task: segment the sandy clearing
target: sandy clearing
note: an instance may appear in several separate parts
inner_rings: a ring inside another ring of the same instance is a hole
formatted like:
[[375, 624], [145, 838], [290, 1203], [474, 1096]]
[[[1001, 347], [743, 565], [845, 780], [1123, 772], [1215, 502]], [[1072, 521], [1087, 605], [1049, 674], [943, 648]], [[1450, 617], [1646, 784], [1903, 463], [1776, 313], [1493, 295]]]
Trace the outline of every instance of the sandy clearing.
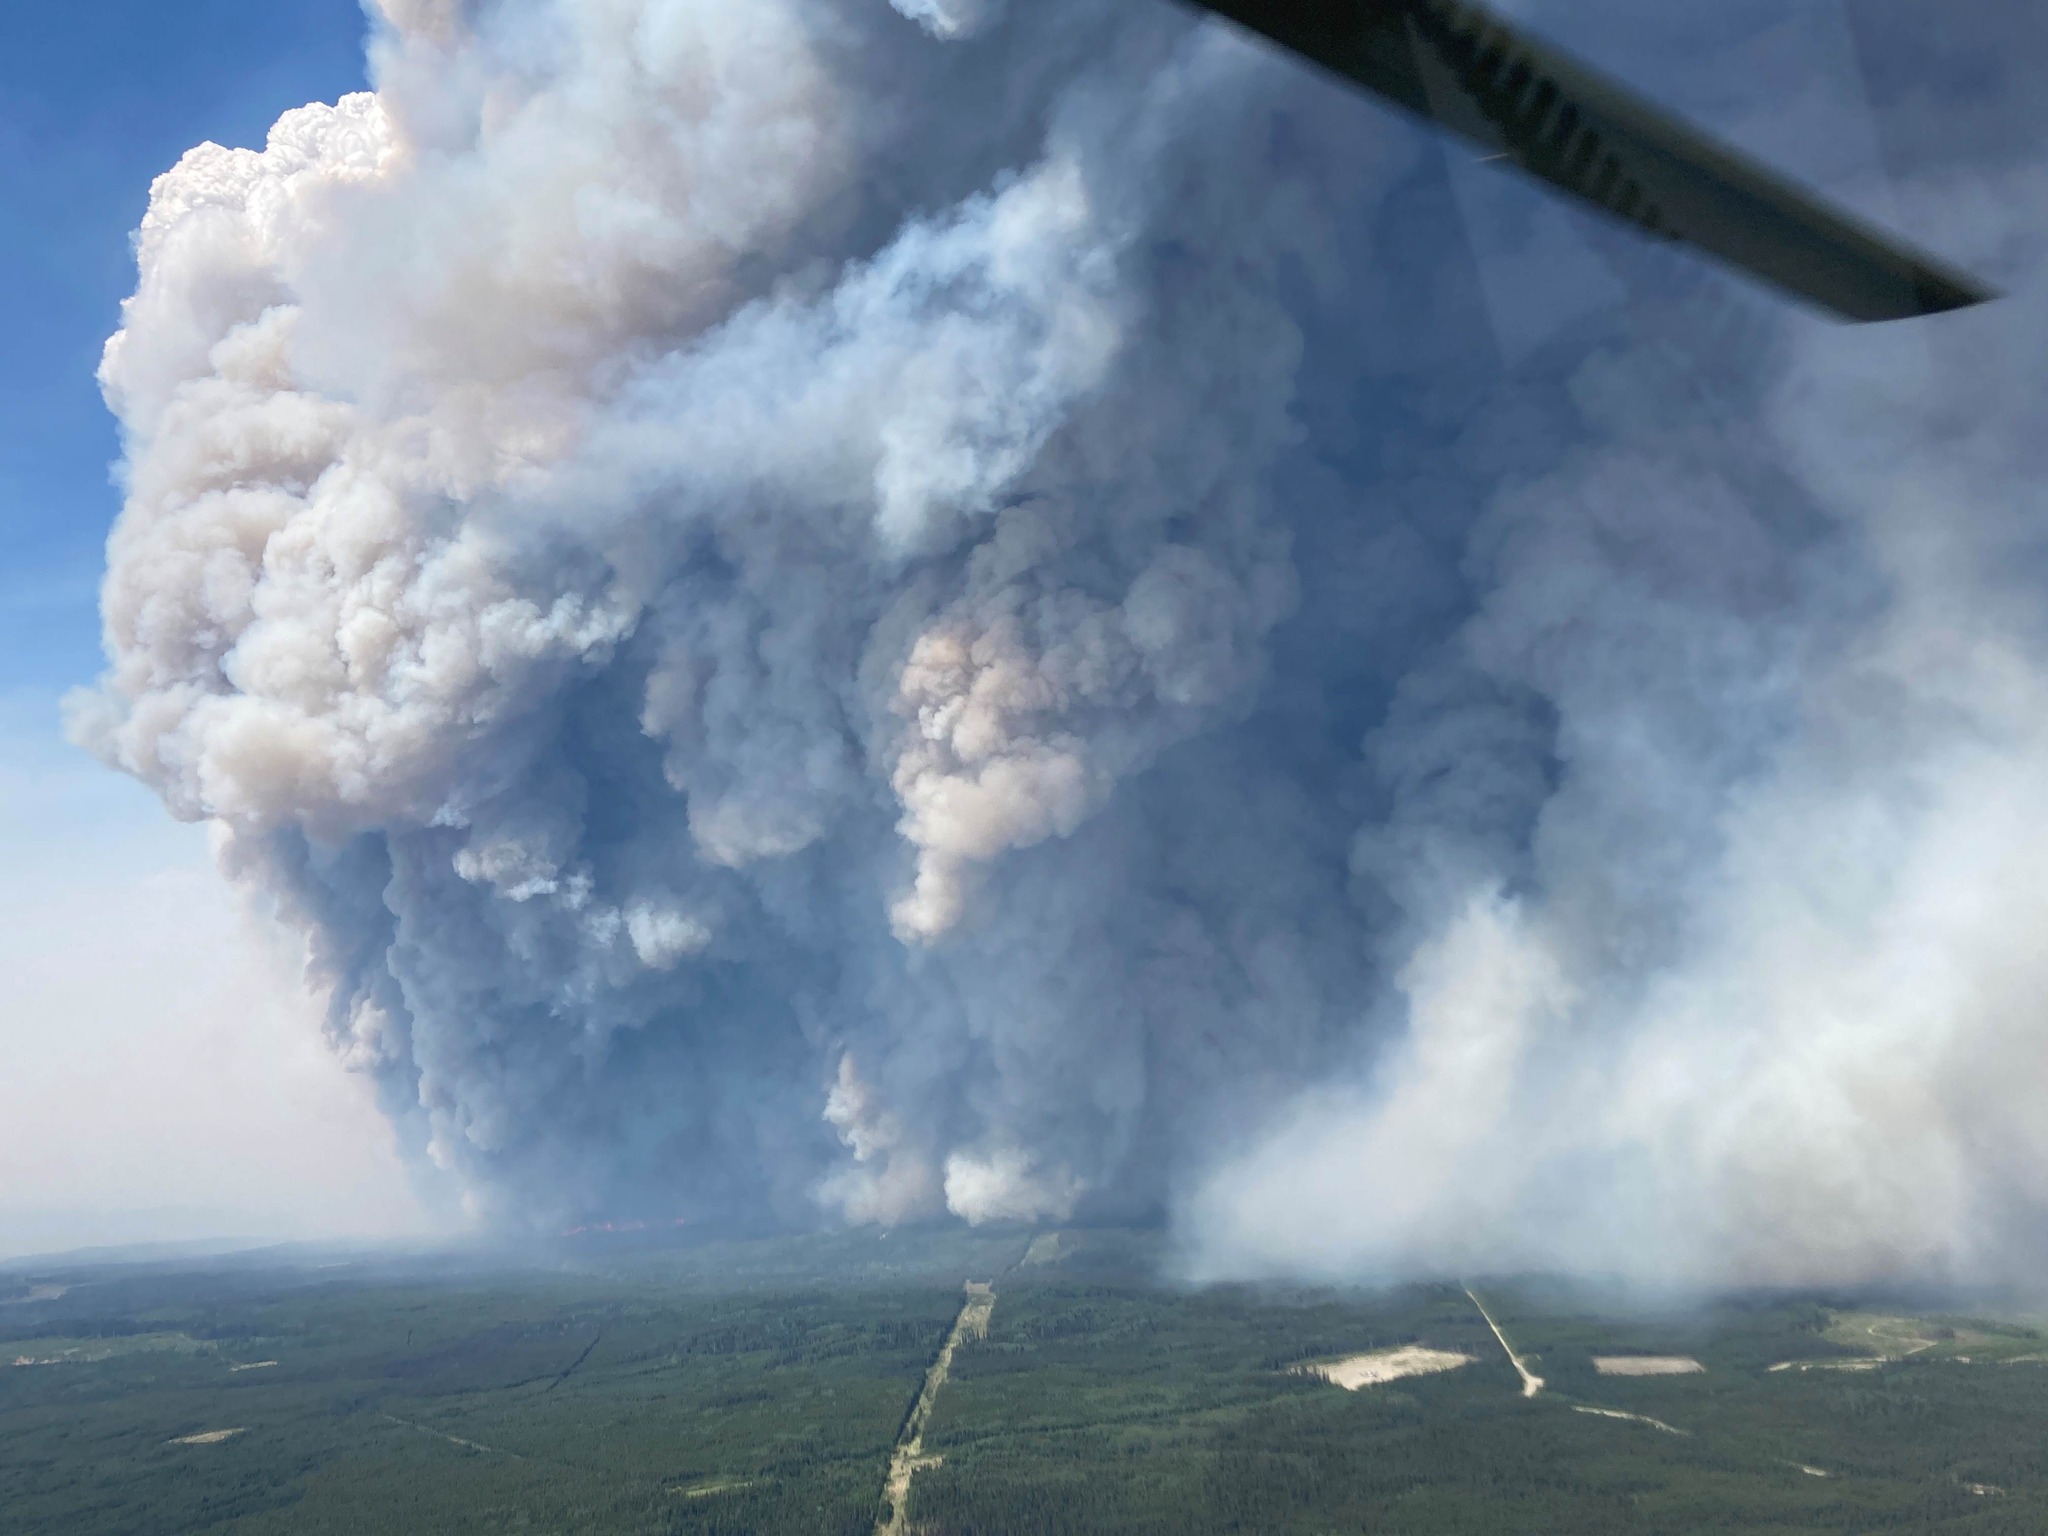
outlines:
[[1993, 1485], [1978, 1483], [1963, 1483], [1963, 1488], [1970, 1494], [1981, 1497], [1992, 1497], [2001, 1496], [2006, 1492], [2003, 1488]]
[[24, 1295], [0, 1299], [0, 1306], [32, 1305], [60, 1299], [73, 1289], [69, 1285], [44, 1284], [32, 1286]]
[[1797, 1470], [1808, 1476], [1818, 1478], [1828, 1478], [1831, 1474], [1822, 1469], [1805, 1464], [1793, 1463]]
[[1293, 1368], [1295, 1374], [1315, 1375], [1349, 1392], [1402, 1379], [1454, 1370], [1473, 1363], [1475, 1357], [1462, 1353], [1411, 1345], [1348, 1357], [1336, 1361], [1308, 1363]]
[[1574, 1405], [1574, 1411], [1583, 1414], [1643, 1424], [1665, 1433], [1688, 1438], [1691, 1432], [1680, 1429], [1665, 1422], [1648, 1416], [1619, 1410], [1582, 1405]]
[[1770, 1372], [1796, 1371], [1803, 1372], [1814, 1370], [1862, 1372], [1878, 1370], [1890, 1362], [1883, 1358], [1865, 1358], [1859, 1359], [1785, 1361], [1776, 1363], [1769, 1367]]
[[964, 1285], [965, 1299], [952, 1329], [925, 1380], [892, 1459], [883, 1490], [888, 1511], [877, 1519], [876, 1536], [908, 1536], [908, 1497], [915, 1472], [943, 1464], [941, 1457], [924, 1455], [922, 1437], [941, 1389], [945, 1385], [958, 1347], [965, 1339], [986, 1339], [996, 1298], [993, 1284], [969, 1281]]
[[1595, 1356], [1592, 1361], [1599, 1375], [1618, 1377], [1658, 1377], [1702, 1373], [1705, 1368], [1698, 1360], [1689, 1357], [1667, 1356]]
[[247, 1431], [242, 1426], [197, 1433], [172, 1439], [164, 1443], [172, 1445], [194, 1446], [220, 1444]]
[[230, 1368], [231, 1373], [235, 1373], [276, 1367], [279, 1363], [275, 1359], [255, 1362], [232, 1364]]
[[1534, 1375], [1526, 1366], [1523, 1359], [1513, 1350], [1500, 1327], [1470, 1287], [1465, 1287], [1465, 1293], [1479, 1311], [1500, 1344], [1523, 1383], [1523, 1397], [1532, 1399], [1539, 1394], [1545, 1385], [1543, 1378]]

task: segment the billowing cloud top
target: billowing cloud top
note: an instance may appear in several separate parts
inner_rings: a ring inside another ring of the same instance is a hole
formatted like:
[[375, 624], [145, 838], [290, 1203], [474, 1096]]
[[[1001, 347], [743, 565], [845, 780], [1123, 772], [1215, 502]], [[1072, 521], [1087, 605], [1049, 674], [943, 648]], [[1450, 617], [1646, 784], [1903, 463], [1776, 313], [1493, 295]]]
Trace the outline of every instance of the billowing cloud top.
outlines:
[[[102, 369], [130, 474], [104, 595], [109, 673], [75, 713], [81, 737], [221, 835], [226, 866], [304, 926], [337, 1051], [372, 1076], [415, 1147], [500, 1219], [1039, 1220], [1171, 1210], [1199, 1271], [1357, 1274], [1474, 1263], [1572, 1264], [1692, 1281], [2006, 1270], [2030, 1256], [2042, 1204], [2048, 811], [2048, 689], [2034, 542], [2037, 300], [1911, 334], [1843, 335], [1757, 308], [1442, 159], [1412, 130], [1165, 4], [963, 0], [382, 0], [371, 93], [285, 114], [261, 153], [201, 146], [157, 182], [139, 240], [140, 282]], [[1984, 121], [1955, 141], [1879, 112], [1927, 156], [1901, 184], [1974, 261], [2025, 288], [2043, 165]], [[1860, 103], [1826, 70], [1730, 121], [1766, 148], [1811, 139]], [[1750, 59], [1761, 0], [1681, 54]], [[1970, 72], [1925, 48], [1912, 102]], [[1998, 6], [1959, 48], [2001, 51]], [[1906, 18], [1865, 27], [1891, 59]]]

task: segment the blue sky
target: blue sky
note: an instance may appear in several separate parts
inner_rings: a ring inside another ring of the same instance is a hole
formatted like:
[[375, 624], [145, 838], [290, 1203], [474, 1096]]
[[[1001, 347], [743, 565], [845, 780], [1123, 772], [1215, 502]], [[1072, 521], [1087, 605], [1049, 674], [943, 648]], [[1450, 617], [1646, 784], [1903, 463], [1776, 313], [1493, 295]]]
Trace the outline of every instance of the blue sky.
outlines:
[[135, 278], [128, 235], [141, 217], [151, 180], [201, 140], [257, 147], [280, 110], [362, 87], [364, 22], [355, 0], [183, 0], [175, 6], [128, 0], [79, 0], [62, 6], [9, 6], [0, 11], [0, 333], [0, 555], [0, 654], [6, 657], [6, 688], [43, 697], [89, 679], [99, 659], [94, 596], [104, 538], [118, 503], [108, 472], [118, 444], [93, 380], [100, 349]]
[[362, 88], [364, 19], [353, 0], [77, 1], [66, 6], [0, 6], [0, 402], [0, 842], [0, 1256], [90, 1243], [228, 1234], [312, 1236], [308, 1213], [325, 1205], [342, 1213], [327, 1230], [391, 1231], [417, 1214], [380, 1122], [324, 1051], [288, 945], [242, 908], [213, 872], [203, 832], [171, 822], [151, 794], [94, 763], [62, 739], [61, 697], [99, 669], [96, 589], [119, 496], [111, 475], [119, 444], [93, 378], [101, 348], [136, 277], [130, 242], [155, 177], [201, 140], [258, 147], [281, 110]]

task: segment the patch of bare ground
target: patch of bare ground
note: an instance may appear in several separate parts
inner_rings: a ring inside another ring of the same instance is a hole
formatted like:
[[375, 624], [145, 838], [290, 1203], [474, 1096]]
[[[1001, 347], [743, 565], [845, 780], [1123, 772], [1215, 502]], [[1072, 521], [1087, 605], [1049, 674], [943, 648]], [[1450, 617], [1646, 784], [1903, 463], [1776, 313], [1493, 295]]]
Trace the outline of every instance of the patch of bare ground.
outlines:
[[234, 1364], [230, 1366], [231, 1373], [236, 1373], [276, 1367], [280, 1363], [274, 1359], [254, 1362]]
[[197, 1446], [219, 1444], [246, 1432], [245, 1427], [236, 1427], [202, 1432], [169, 1440], [166, 1444], [186, 1446]]
[[1860, 1358], [1858, 1359], [1808, 1360], [1778, 1362], [1769, 1367], [1770, 1372], [1798, 1371], [1803, 1372], [1814, 1370], [1858, 1372], [1878, 1370], [1889, 1362], [1883, 1358]]
[[922, 1438], [940, 1391], [946, 1383], [955, 1354], [962, 1341], [986, 1339], [996, 1298], [992, 1283], [968, 1282], [965, 1286], [965, 1300], [952, 1329], [930, 1370], [903, 1430], [889, 1468], [884, 1488], [885, 1512], [876, 1522], [876, 1536], [908, 1536], [908, 1497], [915, 1472], [942, 1464], [942, 1458], [924, 1454]]
[[1407, 1378], [1450, 1371], [1473, 1363], [1473, 1357], [1463, 1353], [1416, 1346], [1403, 1347], [1367, 1353], [1332, 1361], [1307, 1363], [1293, 1368], [1295, 1374], [1316, 1376], [1348, 1391], [1354, 1391]]
[[1599, 1375], [1618, 1377], [1658, 1377], [1702, 1373], [1705, 1368], [1698, 1360], [1689, 1357], [1669, 1356], [1594, 1356], [1593, 1363]]
[[0, 1306], [33, 1305], [60, 1299], [71, 1291], [71, 1286], [55, 1284], [43, 1284], [30, 1287], [25, 1294], [0, 1299]]

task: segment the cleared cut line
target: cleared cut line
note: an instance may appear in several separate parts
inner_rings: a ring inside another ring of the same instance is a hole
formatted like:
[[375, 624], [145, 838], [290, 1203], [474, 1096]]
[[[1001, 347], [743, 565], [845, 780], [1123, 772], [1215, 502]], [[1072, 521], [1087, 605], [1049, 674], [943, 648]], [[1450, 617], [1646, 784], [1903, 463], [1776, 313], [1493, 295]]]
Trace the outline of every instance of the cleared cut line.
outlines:
[[915, 1472], [941, 1464], [942, 1458], [924, 1455], [922, 1437], [959, 1345], [965, 1338], [986, 1339], [995, 1300], [993, 1284], [968, 1281], [965, 1287], [966, 1298], [948, 1337], [926, 1378], [890, 1464], [884, 1491], [888, 1511], [877, 1520], [876, 1536], [908, 1536], [908, 1497]]
[[222, 1443], [247, 1431], [242, 1426], [198, 1433], [169, 1440], [166, 1444], [189, 1446], [210, 1445]]
[[1019, 1263], [1024, 1267], [1057, 1264], [1069, 1249], [1063, 1245], [1062, 1233], [1044, 1233], [1033, 1239]]
[[1665, 1433], [1688, 1438], [1690, 1432], [1680, 1429], [1665, 1422], [1648, 1416], [1624, 1411], [1574, 1404], [1574, 1412], [1606, 1418], [1643, 1424]]
[[1523, 1397], [1532, 1399], [1540, 1393], [1545, 1384], [1543, 1378], [1534, 1375], [1512, 1348], [1498, 1324], [1471, 1288], [1467, 1287], [1465, 1293], [1479, 1311], [1523, 1382]]
[[728, 1479], [693, 1485], [672, 1486], [667, 1491], [672, 1495], [691, 1500], [699, 1500], [746, 1489], [755, 1485], [752, 1479]]
[[519, 1454], [442, 1432], [421, 1424], [387, 1413], [380, 1415], [389, 1422], [405, 1427], [464, 1449], [486, 1454], [503, 1456], [516, 1460], [528, 1459]]

